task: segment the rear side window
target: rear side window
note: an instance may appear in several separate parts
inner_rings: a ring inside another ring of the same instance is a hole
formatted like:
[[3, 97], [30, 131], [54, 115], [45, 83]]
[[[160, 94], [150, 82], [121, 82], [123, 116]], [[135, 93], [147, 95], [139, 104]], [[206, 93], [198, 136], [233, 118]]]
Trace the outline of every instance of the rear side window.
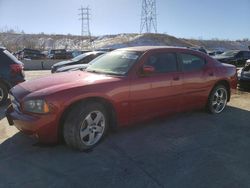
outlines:
[[176, 55], [173, 53], [159, 53], [157, 54], [151, 55], [145, 64], [146, 65], [151, 66], [155, 68], [155, 72], [158, 73], [172, 72], [176, 72], [178, 70], [177, 66], [177, 62]]
[[182, 65], [182, 70], [185, 71], [192, 71], [199, 70], [203, 68], [205, 66], [206, 62], [203, 58], [196, 56], [197, 55], [187, 54], [181, 53], [180, 55], [179, 53], [179, 57]]

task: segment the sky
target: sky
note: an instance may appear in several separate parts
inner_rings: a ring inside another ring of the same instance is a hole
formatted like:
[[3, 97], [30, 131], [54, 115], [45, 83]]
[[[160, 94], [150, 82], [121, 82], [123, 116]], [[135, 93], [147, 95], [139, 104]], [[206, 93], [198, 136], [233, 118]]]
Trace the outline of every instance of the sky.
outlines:
[[[79, 9], [81, 6], [85, 7], [89, 6], [91, 10], [90, 30], [92, 35], [98, 36], [100, 35], [126, 33], [140, 33], [140, 23], [142, 0], [0, 0], [0, 31], [7, 27], [10, 28], [17, 28], [27, 33], [65, 34], [81, 35], [81, 23], [79, 19]], [[250, 0], [156, 0], [158, 33], [163, 33], [175, 36], [181, 38], [210, 39], [224, 39], [235, 40], [239, 39], [250, 38]]]

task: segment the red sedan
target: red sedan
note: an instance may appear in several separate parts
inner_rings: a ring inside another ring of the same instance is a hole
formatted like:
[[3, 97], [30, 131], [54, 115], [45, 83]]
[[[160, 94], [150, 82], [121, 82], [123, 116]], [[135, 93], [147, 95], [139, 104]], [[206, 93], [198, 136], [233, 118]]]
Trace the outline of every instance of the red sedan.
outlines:
[[77, 71], [61, 73], [32, 81], [28, 81], [18, 85], [12, 89], [10, 94], [12, 102], [6, 113], [10, 125], [15, 125], [20, 131], [38, 138], [41, 142], [50, 143], [56, 142], [62, 137], [69, 146], [79, 150], [85, 150], [94, 147], [105, 135], [109, 128], [123, 126], [134, 123], [148, 120], [152, 118], [189, 110], [205, 108], [210, 112], [216, 114], [222, 112], [230, 98], [231, 90], [236, 88], [237, 83], [236, 68], [231, 65], [221, 63], [203, 53], [184, 48], [164, 47], [149, 47], [136, 47], [120, 49], [109, 53], [100, 58], [98, 58], [84, 71]]

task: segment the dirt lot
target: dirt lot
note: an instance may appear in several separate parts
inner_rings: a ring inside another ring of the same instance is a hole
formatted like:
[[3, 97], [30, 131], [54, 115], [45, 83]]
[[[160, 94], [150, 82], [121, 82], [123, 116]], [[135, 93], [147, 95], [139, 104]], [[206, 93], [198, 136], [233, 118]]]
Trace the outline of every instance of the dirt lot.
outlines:
[[[91, 152], [85, 153], [75, 152], [63, 145], [51, 146], [36, 145], [36, 141], [21, 134], [13, 127], [9, 127], [3, 113], [5, 108], [0, 108], [0, 187], [151, 187], [163, 187], [178, 188], [182, 187], [217, 188], [239, 188], [249, 187], [250, 183], [250, 105], [250, 93], [239, 92], [233, 96], [225, 111], [219, 115], [211, 115], [202, 111], [185, 113], [163, 120], [156, 121], [146, 124], [119, 130], [118, 132], [109, 134], [107, 138]], [[28, 80], [50, 73], [46, 71], [31, 71], [26, 73]]]

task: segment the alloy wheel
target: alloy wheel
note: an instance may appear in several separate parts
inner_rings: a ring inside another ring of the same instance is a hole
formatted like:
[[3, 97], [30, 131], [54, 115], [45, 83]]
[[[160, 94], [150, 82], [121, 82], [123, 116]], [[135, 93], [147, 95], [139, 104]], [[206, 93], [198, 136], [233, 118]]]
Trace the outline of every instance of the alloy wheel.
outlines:
[[105, 117], [102, 112], [98, 111], [93, 111], [88, 114], [83, 121], [80, 128], [80, 136], [81, 140], [85, 145], [90, 146], [94, 145], [95, 144], [101, 139], [104, 132], [105, 126]]
[[226, 105], [227, 101], [227, 92], [225, 88], [221, 88], [219, 87], [214, 93], [212, 99], [212, 106], [214, 113], [218, 113], [222, 112]]

